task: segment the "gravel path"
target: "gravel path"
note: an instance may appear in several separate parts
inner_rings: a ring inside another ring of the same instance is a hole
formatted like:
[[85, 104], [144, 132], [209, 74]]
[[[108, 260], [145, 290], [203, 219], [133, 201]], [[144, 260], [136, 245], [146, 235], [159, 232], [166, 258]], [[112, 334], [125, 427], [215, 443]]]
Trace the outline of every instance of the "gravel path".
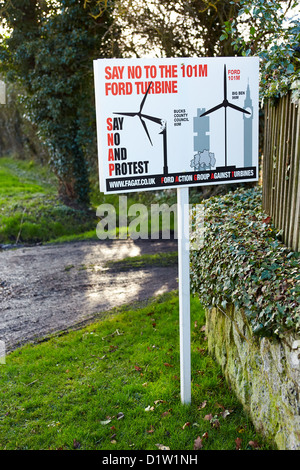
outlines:
[[161, 267], [150, 267], [117, 272], [104, 266], [107, 261], [122, 259], [131, 256], [177, 250], [177, 241], [126, 240], [100, 241], [96, 240], [62, 244], [20, 248], [13, 250], [4, 250], [0, 252], [0, 340], [4, 341], [7, 353], [27, 342], [35, 341], [51, 334], [77, 326], [93, 319], [101, 313], [122, 305], [137, 301], [141, 301], [177, 288], [177, 266]]

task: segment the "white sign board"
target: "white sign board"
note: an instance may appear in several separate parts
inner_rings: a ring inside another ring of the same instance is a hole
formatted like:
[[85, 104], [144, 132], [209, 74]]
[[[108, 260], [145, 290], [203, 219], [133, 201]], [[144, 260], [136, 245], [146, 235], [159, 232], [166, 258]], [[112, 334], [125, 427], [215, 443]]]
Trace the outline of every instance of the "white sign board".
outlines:
[[242, 57], [204, 58], [131, 59], [99, 59], [94, 61], [100, 188], [103, 193], [119, 193], [142, 190], [150, 190], [252, 181], [258, 180], [258, 167], [259, 59]]

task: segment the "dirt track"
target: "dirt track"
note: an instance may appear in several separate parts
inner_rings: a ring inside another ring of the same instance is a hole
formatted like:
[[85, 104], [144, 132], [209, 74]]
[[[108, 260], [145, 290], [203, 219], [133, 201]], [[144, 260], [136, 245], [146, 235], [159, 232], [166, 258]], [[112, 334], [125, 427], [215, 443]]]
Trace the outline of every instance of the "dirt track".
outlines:
[[5, 341], [6, 351], [10, 351], [27, 342], [33, 341], [91, 320], [100, 313], [131, 302], [142, 301], [151, 297], [177, 288], [177, 267], [150, 267], [118, 272], [105, 267], [106, 261], [122, 259], [128, 256], [177, 250], [177, 241], [116, 240], [114, 241], [90, 241], [22, 248], [15, 250], [5, 250], [0, 252], [0, 340]]

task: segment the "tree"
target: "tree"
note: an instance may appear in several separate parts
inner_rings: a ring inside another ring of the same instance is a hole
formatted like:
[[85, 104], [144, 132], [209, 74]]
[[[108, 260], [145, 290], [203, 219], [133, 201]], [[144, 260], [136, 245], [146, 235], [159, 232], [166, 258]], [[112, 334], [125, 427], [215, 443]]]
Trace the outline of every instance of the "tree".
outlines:
[[260, 68], [261, 74], [260, 88], [261, 92], [261, 98], [277, 98], [287, 93], [290, 89], [294, 90], [295, 101], [300, 98], [300, 33], [299, 2], [294, 0], [240, 0], [238, 17], [225, 22], [221, 39], [226, 41], [231, 40], [235, 50], [246, 56], [257, 55], [261, 58]]
[[[115, 57], [119, 55], [125, 57], [153, 55], [160, 57], [209, 56], [219, 55], [224, 56], [232, 55], [234, 50], [230, 40], [220, 43], [219, 39], [222, 33], [222, 29], [226, 21], [237, 16], [239, 9], [235, 2], [227, 0], [149, 0], [142, 2], [138, 0], [115, 0], [114, 5], [114, 23], [112, 27], [119, 37], [118, 48], [115, 52]], [[99, 15], [102, 11], [104, 2], [99, 0]]]
[[109, 53], [109, 36], [106, 34], [111, 23], [110, 8], [106, 8], [96, 19], [91, 16], [96, 5], [96, 0], [85, 1], [81, 0], [0, 0], [4, 25], [10, 33], [2, 36], [0, 48], [0, 70], [8, 82], [19, 82], [26, 91], [24, 100], [28, 117], [37, 125], [39, 134], [49, 147], [51, 158], [50, 163], [60, 183], [60, 195], [82, 203], [87, 203], [89, 199], [89, 152], [95, 151], [95, 123], [93, 77], [93, 58], [106, 57]]

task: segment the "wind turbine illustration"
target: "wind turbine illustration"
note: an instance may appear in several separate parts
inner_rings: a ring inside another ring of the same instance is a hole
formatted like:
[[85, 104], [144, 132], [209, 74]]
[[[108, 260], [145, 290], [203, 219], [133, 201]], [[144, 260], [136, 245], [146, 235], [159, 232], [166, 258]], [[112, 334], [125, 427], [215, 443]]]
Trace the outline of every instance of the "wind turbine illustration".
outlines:
[[202, 117], [214, 112], [218, 110], [219, 109], [224, 108], [225, 116], [225, 167], [227, 167], [227, 109], [228, 107], [240, 112], [247, 114], [251, 114], [250, 112], [233, 104], [228, 101], [227, 96], [227, 88], [226, 69], [226, 65], [224, 65], [224, 97], [223, 102], [200, 115], [200, 117]]
[[161, 118], [156, 117], [147, 115], [142, 113], [143, 108], [152, 83], [151, 81], [144, 96], [141, 102], [139, 111], [135, 112], [115, 112], [114, 114], [122, 115], [125, 116], [134, 117], [138, 116], [141, 122], [149, 140], [152, 146], [152, 141], [148, 130], [146, 124], [145, 120], [149, 120], [158, 124], [161, 125], [161, 131], [162, 132], [158, 133], [163, 135], [163, 151], [164, 163], [163, 172], [166, 176], [168, 174], [167, 153], [167, 135], [166, 122]]

